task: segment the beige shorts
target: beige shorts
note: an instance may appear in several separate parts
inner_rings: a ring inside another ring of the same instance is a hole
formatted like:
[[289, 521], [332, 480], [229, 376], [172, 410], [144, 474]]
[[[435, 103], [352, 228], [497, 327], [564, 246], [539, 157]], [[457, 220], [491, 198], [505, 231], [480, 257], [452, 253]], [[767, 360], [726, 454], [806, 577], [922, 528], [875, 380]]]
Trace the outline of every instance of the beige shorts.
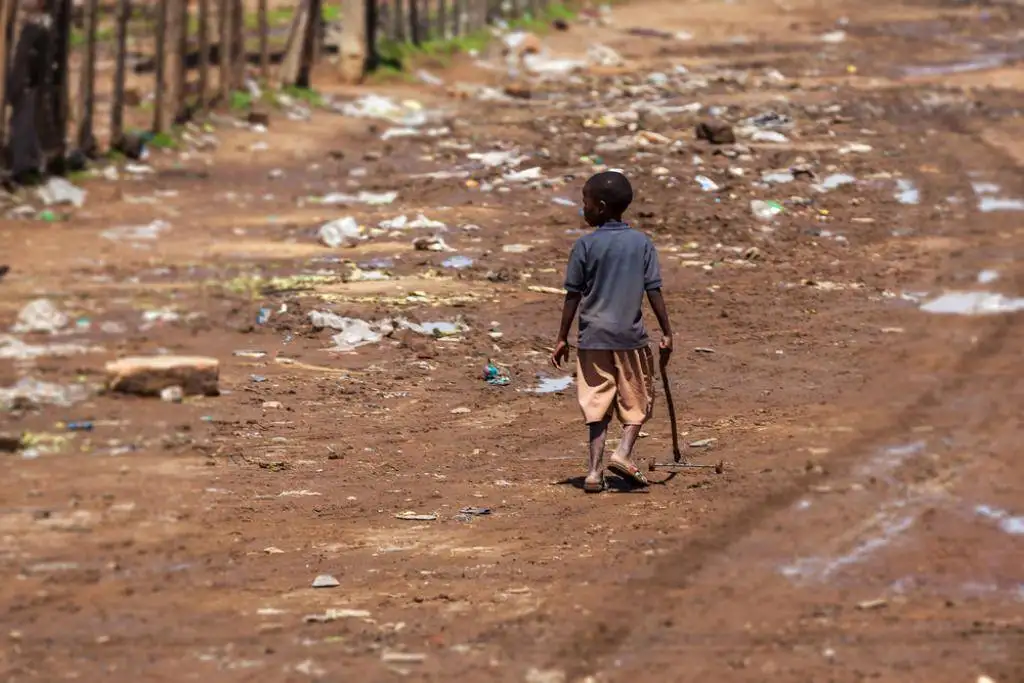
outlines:
[[587, 424], [601, 422], [610, 418], [613, 406], [620, 422], [625, 425], [643, 425], [651, 416], [654, 399], [654, 361], [650, 347], [631, 350], [594, 350], [578, 349], [577, 376], [578, 398]]

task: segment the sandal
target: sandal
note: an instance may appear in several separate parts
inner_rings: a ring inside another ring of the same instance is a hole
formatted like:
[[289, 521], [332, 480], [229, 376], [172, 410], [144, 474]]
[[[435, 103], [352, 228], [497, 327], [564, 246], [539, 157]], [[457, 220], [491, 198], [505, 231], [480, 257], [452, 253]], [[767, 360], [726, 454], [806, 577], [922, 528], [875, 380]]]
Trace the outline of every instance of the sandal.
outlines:
[[645, 475], [637, 466], [632, 464], [626, 465], [613, 461], [608, 464], [608, 469], [620, 476], [632, 482], [637, 485], [645, 487], [649, 486], [649, 482]]
[[601, 479], [597, 482], [584, 481], [583, 488], [584, 492], [589, 493], [600, 493], [606, 490], [606, 484], [603, 474]]

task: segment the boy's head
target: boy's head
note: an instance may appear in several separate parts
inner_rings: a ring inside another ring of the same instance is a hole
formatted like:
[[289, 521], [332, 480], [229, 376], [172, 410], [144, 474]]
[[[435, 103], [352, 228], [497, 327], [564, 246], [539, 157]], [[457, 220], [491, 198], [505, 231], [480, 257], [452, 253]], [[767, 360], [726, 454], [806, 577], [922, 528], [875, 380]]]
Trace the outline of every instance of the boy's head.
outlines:
[[588, 179], [583, 188], [583, 210], [585, 219], [589, 225], [597, 227], [611, 220], [620, 220], [633, 200], [633, 190], [627, 178], [621, 173], [614, 171], [607, 171], [595, 175]]

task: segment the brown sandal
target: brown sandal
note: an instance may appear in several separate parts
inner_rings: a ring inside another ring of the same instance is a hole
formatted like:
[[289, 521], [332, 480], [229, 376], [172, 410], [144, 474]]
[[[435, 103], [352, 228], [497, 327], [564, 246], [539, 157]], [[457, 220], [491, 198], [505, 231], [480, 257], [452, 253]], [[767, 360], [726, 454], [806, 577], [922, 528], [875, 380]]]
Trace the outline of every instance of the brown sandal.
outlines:
[[649, 481], [641, 470], [636, 466], [632, 464], [628, 466], [615, 462], [608, 463], [608, 469], [620, 476], [632, 482], [637, 485], [645, 487], [649, 486]]
[[594, 482], [584, 481], [583, 488], [584, 492], [589, 493], [600, 493], [606, 491], [606, 484], [603, 474], [599, 482]]

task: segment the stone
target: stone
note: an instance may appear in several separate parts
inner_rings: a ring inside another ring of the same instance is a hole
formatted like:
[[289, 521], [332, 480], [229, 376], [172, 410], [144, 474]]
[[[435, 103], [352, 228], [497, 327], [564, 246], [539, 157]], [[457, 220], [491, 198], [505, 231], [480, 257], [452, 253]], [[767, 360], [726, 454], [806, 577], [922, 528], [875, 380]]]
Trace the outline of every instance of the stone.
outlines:
[[264, 111], [250, 111], [247, 116], [247, 122], [252, 125], [258, 125], [266, 127], [270, 125], [270, 117], [268, 113]]
[[312, 587], [317, 588], [331, 588], [340, 586], [340, 582], [334, 577], [328, 574], [321, 574], [316, 577], [312, 583]]
[[185, 395], [219, 396], [219, 361], [215, 358], [195, 356], [169, 356], [129, 357], [107, 363], [105, 368], [108, 376], [108, 390], [117, 392], [142, 396], [160, 396], [165, 389], [176, 386], [180, 387]]
[[695, 135], [698, 140], [706, 140], [714, 144], [734, 144], [736, 141], [735, 133], [730, 125], [722, 122], [712, 121], [705, 121], [697, 124], [695, 130]]
[[4, 433], [0, 433], [0, 452], [13, 453], [18, 451], [22, 445], [22, 437], [18, 434]]

